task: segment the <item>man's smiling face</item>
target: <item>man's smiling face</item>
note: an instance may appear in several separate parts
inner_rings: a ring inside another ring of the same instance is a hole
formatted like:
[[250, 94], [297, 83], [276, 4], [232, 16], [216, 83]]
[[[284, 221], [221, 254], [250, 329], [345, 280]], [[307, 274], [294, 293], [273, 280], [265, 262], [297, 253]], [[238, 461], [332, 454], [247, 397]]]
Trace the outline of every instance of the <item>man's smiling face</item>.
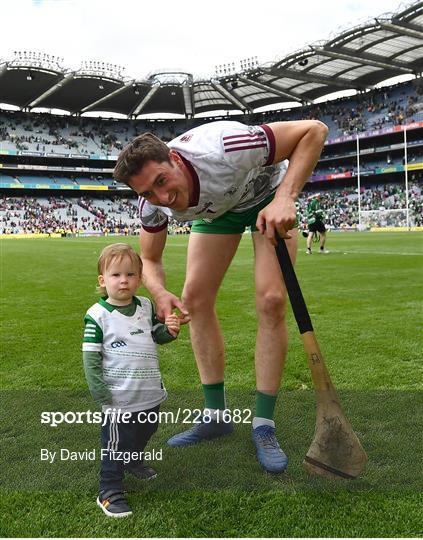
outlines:
[[189, 206], [191, 185], [192, 184], [190, 175], [180, 156], [175, 151], [171, 150], [169, 155], [170, 159], [170, 163], [165, 161], [160, 163], [153, 161], [148, 161], [137, 174], [132, 175], [129, 182], [130, 186], [139, 196], [143, 197], [153, 205], [167, 207], [178, 212], [186, 210]]

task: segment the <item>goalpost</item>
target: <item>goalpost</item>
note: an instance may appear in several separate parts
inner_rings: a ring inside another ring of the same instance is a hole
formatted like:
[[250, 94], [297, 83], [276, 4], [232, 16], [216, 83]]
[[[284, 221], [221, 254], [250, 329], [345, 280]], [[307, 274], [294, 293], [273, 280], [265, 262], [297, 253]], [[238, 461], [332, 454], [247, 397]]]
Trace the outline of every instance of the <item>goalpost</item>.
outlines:
[[405, 208], [401, 209], [385, 209], [365, 211], [361, 210], [361, 196], [360, 159], [360, 143], [358, 131], [356, 133], [356, 148], [357, 170], [358, 215], [358, 230], [365, 230], [369, 228], [398, 227], [407, 228], [414, 227], [416, 224], [414, 213], [410, 212], [409, 197], [408, 172], [407, 137], [407, 127], [405, 124], [402, 128], [404, 139], [404, 167], [405, 201]]

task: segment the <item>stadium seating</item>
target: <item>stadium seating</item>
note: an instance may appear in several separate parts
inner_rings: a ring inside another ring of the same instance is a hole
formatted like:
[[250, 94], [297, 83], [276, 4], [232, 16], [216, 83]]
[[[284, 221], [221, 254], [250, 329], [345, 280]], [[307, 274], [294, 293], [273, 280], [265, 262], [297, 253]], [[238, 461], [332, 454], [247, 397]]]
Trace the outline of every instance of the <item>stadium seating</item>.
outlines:
[[[0, 115], [0, 150], [28, 152], [61, 156], [79, 156], [93, 158], [104, 156], [116, 157], [124, 145], [142, 132], [150, 131], [167, 141], [199, 123], [199, 119], [189, 120], [149, 121], [145, 120], [101, 119], [3, 111]], [[335, 101], [289, 110], [274, 111], [266, 113], [229, 117], [248, 123], [260, 123], [278, 120], [294, 120], [308, 118], [320, 119], [328, 125], [330, 139], [363, 131], [402, 124], [406, 122], [423, 120], [422, 87], [412, 81], [395, 87], [379, 89], [363, 94]], [[209, 120], [201, 118], [202, 122]]]
[[[139, 120], [92, 118], [21, 112], [0, 111], [0, 153], [9, 156], [8, 165], [0, 169], [1, 192], [0, 207], [0, 233], [55, 232], [78, 234], [136, 234], [139, 230], [136, 196], [124, 186], [116, 183], [111, 175], [115, 159], [125, 144], [142, 132], [149, 131], [168, 141], [186, 130], [213, 119], [201, 118], [173, 120]], [[351, 97], [292, 109], [226, 117], [243, 123], [259, 124], [279, 120], [320, 119], [329, 126], [328, 144], [299, 201], [300, 212], [303, 216], [307, 199], [316, 189], [322, 193], [322, 203], [329, 227], [337, 229], [356, 227], [358, 223], [357, 167], [354, 141], [346, 145], [332, 144], [352, 137], [356, 132], [374, 130], [423, 120], [423, 86], [420, 78], [399, 85], [377, 89]], [[363, 179], [360, 203], [362, 212], [386, 210], [399, 211], [405, 207], [404, 158], [398, 136], [390, 146], [385, 137], [371, 139], [372, 149], [364, 143], [364, 151], [360, 161], [360, 172]], [[423, 138], [419, 133], [420, 127], [408, 141], [409, 189], [409, 206], [413, 224], [422, 225], [422, 188]], [[170, 233], [186, 233], [190, 228], [171, 220], [169, 227]]]
[[[27, 232], [41, 232], [104, 233], [135, 234], [139, 232], [139, 223], [136, 196], [101, 197], [85, 195], [81, 197], [47, 197], [13, 197], [1, 196], [0, 201], [0, 233], [17, 234]], [[335, 229], [342, 229], [356, 227], [358, 220], [358, 195], [355, 186], [341, 189], [327, 189], [321, 192], [321, 205], [325, 213], [328, 226]], [[405, 208], [405, 190], [403, 184], [375, 185], [364, 186], [361, 193], [361, 211], [386, 209], [388, 210]], [[411, 183], [409, 187], [410, 210], [413, 223], [421, 226], [423, 222], [423, 186], [418, 183]], [[299, 210], [302, 217], [302, 226], [306, 228], [305, 220], [307, 201], [316, 191], [304, 191], [299, 199]], [[187, 232], [187, 227], [173, 221], [170, 227], [170, 233]]]

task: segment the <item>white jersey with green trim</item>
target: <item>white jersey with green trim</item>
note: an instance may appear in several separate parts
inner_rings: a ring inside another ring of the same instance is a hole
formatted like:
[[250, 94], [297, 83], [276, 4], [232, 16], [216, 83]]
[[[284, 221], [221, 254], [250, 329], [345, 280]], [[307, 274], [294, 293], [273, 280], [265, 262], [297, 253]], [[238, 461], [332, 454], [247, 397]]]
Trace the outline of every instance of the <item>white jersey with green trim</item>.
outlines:
[[113, 400], [112, 404], [103, 406], [103, 410], [113, 407], [132, 412], [150, 409], [156, 406], [166, 399], [167, 393], [162, 381], [159, 365], [157, 347], [152, 337], [152, 305], [150, 300], [140, 296], [135, 297], [137, 306], [133, 316], [126, 316], [102, 299], [88, 309], [85, 319], [86, 323], [82, 347], [83, 352], [101, 352], [103, 359], [103, 377], [110, 390]]
[[182, 213], [163, 207], [153, 205], [143, 198], [139, 199], [139, 214], [143, 228], [149, 232], [157, 232], [166, 228], [169, 216], [181, 222], [199, 219], [212, 220], [228, 211], [243, 212], [257, 205], [273, 193], [282, 181], [288, 166], [288, 160], [273, 164], [275, 153], [275, 139], [272, 131], [268, 125], [249, 126], [233, 121], [220, 121], [206, 124], [192, 129], [168, 143], [169, 147], [178, 152], [190, 173], [193, 189], [188, 208]]

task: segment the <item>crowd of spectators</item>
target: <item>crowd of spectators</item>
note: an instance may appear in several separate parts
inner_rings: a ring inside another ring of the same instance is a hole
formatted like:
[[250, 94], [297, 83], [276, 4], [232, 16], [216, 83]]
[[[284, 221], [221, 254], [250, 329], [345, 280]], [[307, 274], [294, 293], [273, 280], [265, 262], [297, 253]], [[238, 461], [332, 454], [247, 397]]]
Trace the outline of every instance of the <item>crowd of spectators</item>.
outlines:
[[24, 196], [20, 198], [4, 197], [0, 198], [0, 209], [1, 221], [0, 230], [2, 234], [15, 233], [25, 234], [40, 233], [51, 233], [61, 230], [74, 228], [74, 222], [70, 219], [63, 219], [57, 214], [56, 210], [67, 208], [68, 205], [62, 197], [52, 197], [48, 198], [47, 203], [42, 203], [34, 197]]
[[[164, 121], [132, 120], [114, 120], [17, 112], [5, 112], [0, 113], [0, 144], [4, 141], [14, 144], [18, 150], [55, 153], [55, 147], [60, 146], [59, 152], [64, 150], [83, 155], [117, 155], [124, 145], [142, 132], [150, 131], [167, 141], [208, 119], [185, 119]], [[328, 123], [330, 130], [329, 138], [337, 137], [389, 125], [395, 125], [415, 121], [415, 115], [422, 112], [423, 106], [422, 99], [423, 87], [419, 80], [405, 83], [401, 86], [377, 89], [351, 97], [294, 109], [257, 113], [240, 117], [230, 115], [230, 119], [239, 119], [245, 123], [261, 123], [279, 120], [318, 119]]]
[[[79, 198], [51, 197], [44, 200], [26, 196], [20, 197], [0, 197], [0, 233], [11, 234], [43, 233], [98, 234], [114, 233], [127, 235], [139, 233], [140, 228], [136, 198], [120, 197], [116, 195], [112, 198], [92, 198], [85, 196]], [[320, 202], [325, 214], [328, 227], [335, 229], [355, 228], [358, 224], [358, 194], [355, 186], [338, 189], [327, 189], [320, 192]], [[360, 204], [363, 215], [371, 211], [406, 209], [406, 192], [403, 184], [387, 184], [362, 187], [360, 195]], [[410, 183], [408, 195], [411, 224], [415, 226], [423, 226], [423, 186], [418, 180]], [[299, 198], [300, 227], [306, 228], [306, 212], [307, 202], [317, 191], [304, 191]], [[190, 225], [170, 220], [169, 227], [169, 234], [189, 234]], [[79, 209], [86, 210], [82, 214]]]
[[127, 234], [135, 229], [139, 231], [137, 199], [122, 198], [117, 196], [110, 198], [104, 198], [100, 201], [96, 201], [86, 196], [78, 199], [78, 205], [88, 211], [95, 218], [82, 218], [84, 226], [91, 225], [97, 228], [93, 230], [102, 230], [111, 231], [122, 234]]
[[[15, 146], [17, 150], [62, 154], [66, 152], [83, 155], [115, 155], [134, 137], [146, 131], [156, 132], [157, 136], [163, 136], [163, 132], [158, 132], [155, 124], [142, 121], [123, 120], [113, 121], [103, 119], [66, 116], [60, 116], [44, 113], [29, 113], [0, 111], [0, 143], [7, 142]], [[173, 125], [169, 125], [165, 131], [168, 135], [165, 139], [170, 140], [175, 133]]]
[[[17, 150], [21, 150], [26, 151], [31, 150], [29, 144], [38, 152], [45, 152], [54, 153], [54, 147], [60, 145], [70, 150], [75, 149], [79, 150], [80, 144], [76, 141], [69, 137], [64, 137], [61, 133], [61, 128], [57, 119], [58, 118], [51, 115], [39, 115], [24, 116], [24, 113], [19, 113], [13, 117], [17, 120], [9, 123], [6, 118], [0, 116], [0, 140], [7, 141], [15, 144]], [[19, 133], [16, 132], [19, 125]], [[50, 116], [51, 122], [47, 119]], [[50, 136], [47, 139], [46, 135]]]
[[[399, 96], [396, 87], [374, 89], [370, 92], [358, 94], [352, 98], [344, 98], [334, 101], [330, 101], [301, 108], [292, 119], [286, 116], [283, 111], [264, 113], [265, 121], [272, 121], [294, 119], [314, 119], [321, 120], [336, 127], [337, 133], [330, 129], [329, 138], [348, 135], [369, 130], [379, 129], [386, 126], [401, 125], [405, 122], [415, 122], [414, 116], [422, 112], [422, 105], [423, 85], [406, 85]], [[259, 116], [255, 114], [255, 121], [260, 121]]]
[[[351, 186], [340, 189], [333, 189], [320, 192], [320, 205], [325, 215], [325, 222], [330, 229], [341, 229], [357, 227], [359, 221], [358, 192], [356, 187]], [[389, 210], [406, 210], [406, 191], [403, 184], [388, 184], [384, 185], [374, 185], [360, 188], [360, 208], [363, 216], [371, 211], [381, 213], [381, 218]], [[413, 226], [423, 226], [423, 185], [418, 182], [412, 182], [408, 188], [410, 221]], [[301, 227], [307, 229], [307, 205], [309, 198], [314, 196], [317, 192], [304, 191], [299, 199], [299, 208]], [[392, 223], [401, 226], [405, 225], [401, 216], [399, 223], [393, 212]]]
[[[363, 175], [376, 173], [378, 169], [400, 166], [404, 166], [405, 161], [401, 151], [400, 155], [394, 156], [390, 153], [387, 153], [382, 157], [378, 159], [374, 157], [366, 155], [361, 156], [360, 161], [360, 173]], [[348, 173], [352, 176], [356, 176], [358, 172], [357, 162], [355, 156], [354, 159], [349, 162], [340, 163], [333, 160], [328, 162], [329, 161], [320, 161], [313, 172], [313, 175], [324, 175], [331, 174]], [[423, 156], [420, 148], [412, 150], [414, 149], [408, 151], [407, 163], [410, 164], [423, 162]]]
[[[15, 234], [42, 233], [46, 234], [59, 233], [66, 233], [73, 234], [90, 232], [91, 233], [106, 234], [111, 232], [119, 234], [134, 234], [140, 230], [138, 224], [134, 225], [136, 220], [137, 210], [135, 205], [124, 199], [117, 201], [121, 210], [130, 210], [132, 219], [125, 219], [116, 215], [104, 211], [102, 207], [96, 207], [93, 200], [87, 197], [72, 200], [61, 197], [49, 197], [46, 201], [26, 196], [20, 198], [12, 197], [0, 197], [0, 207], [1, 221], [0, 232], [7, 234]], [[82, 216], [77, 209], [82, 208], [87, 211]], [[125, 212], [125, 217], [127, 218], [129, 213]]]

